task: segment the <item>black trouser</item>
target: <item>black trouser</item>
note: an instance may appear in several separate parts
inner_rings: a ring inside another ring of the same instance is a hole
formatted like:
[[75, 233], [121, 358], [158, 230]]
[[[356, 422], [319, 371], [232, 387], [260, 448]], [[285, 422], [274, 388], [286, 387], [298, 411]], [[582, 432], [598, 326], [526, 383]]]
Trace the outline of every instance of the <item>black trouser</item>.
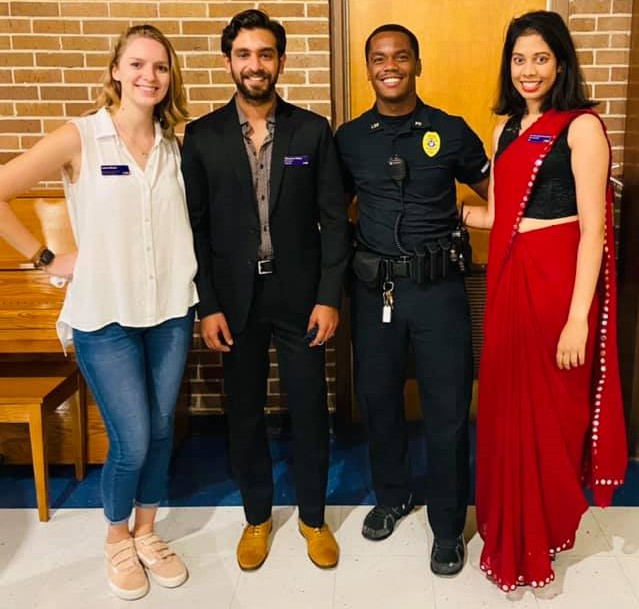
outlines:
[[275, 274], [257, 278], [254, 299], [246, 328], [235, 336], [231, 352], [223, 356], [225, 385], [228, 402], [227, 412], [230, 437], [229, 441], [231, 466], [242, 496], [246, 518], [250, 524], [260, 524], [270, 517], [273, 497], [272, 463], [267, 437], [265, 413], [267, 378], [269, 370], [269, 346], [272, 337], [277, 351], [282, 391], [286, 392], [292, 427], [294, 458], [294, 476], [300, 516], [305, 523], [314, 527], [323, 525], [328, 471], [329, 429], [325, 372], [325, 352], [323, 347], [310, 348], [305, 338], [307, 317], [286, 315], [286, 290]]
[[372, 478], [378, 504], [399, 505], [407, 499], [412, 490], [412, 484], [405, 424], [403, 394], [405, 382], [409, 341], [415, 353], [417, 382], [420, 391], [427, 446], [427, 498], [429, 523], [437, 537], [451, 539], [463, 532], [469, 489], [469, 460], [468, 411], [472, 393], [472, 357], [469, 307], [462, 277], [457, 272], [449, 277], [421, 285], [408, 278], [395, 279], [394, 306], [391, 323], [382, 323], [382, 288], [372, 289], [355, 278], [352, 299], [352, 321], [355, 362], [355, 379], [358, 401], [368, 424]]

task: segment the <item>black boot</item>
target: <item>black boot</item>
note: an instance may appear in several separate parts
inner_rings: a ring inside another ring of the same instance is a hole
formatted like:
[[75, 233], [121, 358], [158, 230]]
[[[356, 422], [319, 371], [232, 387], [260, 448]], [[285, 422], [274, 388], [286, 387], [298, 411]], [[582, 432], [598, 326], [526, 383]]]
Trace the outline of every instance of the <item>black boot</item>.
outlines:
[[435, 574], [441, 576], [454, 576], [462, 570], [465, 560], [465, 542], [462, 534], [455, 539], [450, 540], [434, 538], [430, 562], [431, 571]]

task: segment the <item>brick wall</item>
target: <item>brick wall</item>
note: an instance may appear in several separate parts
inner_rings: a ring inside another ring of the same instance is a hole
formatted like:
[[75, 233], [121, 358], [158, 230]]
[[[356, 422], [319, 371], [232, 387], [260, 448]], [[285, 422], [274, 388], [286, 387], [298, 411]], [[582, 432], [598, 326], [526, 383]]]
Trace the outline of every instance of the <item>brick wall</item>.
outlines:
[[623, 137], [626, 113], [626, 95], [628, 75], [631, 24], [633, 0], [571, 0], [569, 7], [569, 24], [586, 78], [591, 88], [592, 96], [601, 102], [598, 109], [602, 114], [606, 123], [613, 149], [613, 161], [616, 174], [620, 174], [623, 160]]
[[329, 39], [328, 0], [252, 2], [229, 0], [191, 2], [153, 1], [106, 2], [98, 0], [61, 2], [44, 0], [36, 2], [0, 2], [0, 162], [4, 163], [18, 151], [28, 148], [40, 137], [65, 121], [67, 117], [76, 116], [91, 107], [98, 80], [107, 61], [111, 40], [132, 23], [148, 22], [158, 26], [172, 41], [181, 60], [192, 116], [199, 116], [227, 101], [234, 90], [224, 70], [219, 47], [219, 34], [231, 15], [246, 8], [259, 7], [281, 20], [287, 30], [289, 42], [287, 68], [280, 80], [280, 90], [287, 99], [328, 116], [330, 112]]
[[[268, 2], [250, 2], [235, 0], [199, 1], [119, 1], [87, 0], [65, 1], [41, 0], [36, 2], [0, 2], [0, 164], [29, 147], [44, 134], [91, 107], [99, 77], [107, 60], [111, 40], [132, 23], [149, 22], [159, 27], [173, 41], [181, 61], [192, 115], [197, 117], [227, 101], [233, 92], [219, 52], [219, 33], [231, 15], [246, 8], [257, 7], [265, 9], [285, 25], [289, 39], [287, 68], [280, 80], [280, 91], [287, 99], [330, 117], [329, 0], [272, 0]], [[622, 163], [622, 154], [630, 23], [632, 0], [571, 0], [569, 6], [569, 25], [574, 34], [587, 79], [592, 83], [594, 97], [604, 101], [601, 106], [613, 142], [615, 162]], [[222, 406], [220, 357], [205, 350], [196, 335], [189, 368], [192, 408], [196, 412], [216, 410]], [[275, 357], [271, 352], [272, 369], [269, 384], [269, 408], [277, 409], [281, 402]], [[329, 347], [327, 371], [331, 396], [334, 390], [334, 351]]]

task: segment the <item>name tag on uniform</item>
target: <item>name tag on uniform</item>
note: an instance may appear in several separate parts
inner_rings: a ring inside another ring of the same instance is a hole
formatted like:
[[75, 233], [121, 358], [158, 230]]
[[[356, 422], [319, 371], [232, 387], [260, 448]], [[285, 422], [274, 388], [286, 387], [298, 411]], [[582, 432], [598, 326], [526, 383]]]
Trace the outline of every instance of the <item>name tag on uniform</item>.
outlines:
[[533, 143], [548, 143], [552, 140], [552, 136], [548, 135], [534, 134], [532, 134], [528, 136], [528, 142]]
[[284, 156], [284, 166], [306, 166], [310, 164], [310, 157], [307, 155], [298, 155], [294, 156]]
[[111, 176], [130, 175], [130, 170], [128, 165], [100, 165], [101, 175], [107, 176]]

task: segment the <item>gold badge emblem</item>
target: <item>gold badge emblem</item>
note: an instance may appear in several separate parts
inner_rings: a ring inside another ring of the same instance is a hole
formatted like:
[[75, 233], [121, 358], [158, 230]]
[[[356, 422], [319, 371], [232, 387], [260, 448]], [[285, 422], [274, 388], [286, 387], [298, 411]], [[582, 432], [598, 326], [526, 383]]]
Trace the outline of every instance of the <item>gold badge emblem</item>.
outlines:
[[428, 157], [433, 157], [440, 151], [441, 142], [439, 134], [436, 132], [429, 131], [424, 134], [422, 142], [423, 147], [424, 151]]

